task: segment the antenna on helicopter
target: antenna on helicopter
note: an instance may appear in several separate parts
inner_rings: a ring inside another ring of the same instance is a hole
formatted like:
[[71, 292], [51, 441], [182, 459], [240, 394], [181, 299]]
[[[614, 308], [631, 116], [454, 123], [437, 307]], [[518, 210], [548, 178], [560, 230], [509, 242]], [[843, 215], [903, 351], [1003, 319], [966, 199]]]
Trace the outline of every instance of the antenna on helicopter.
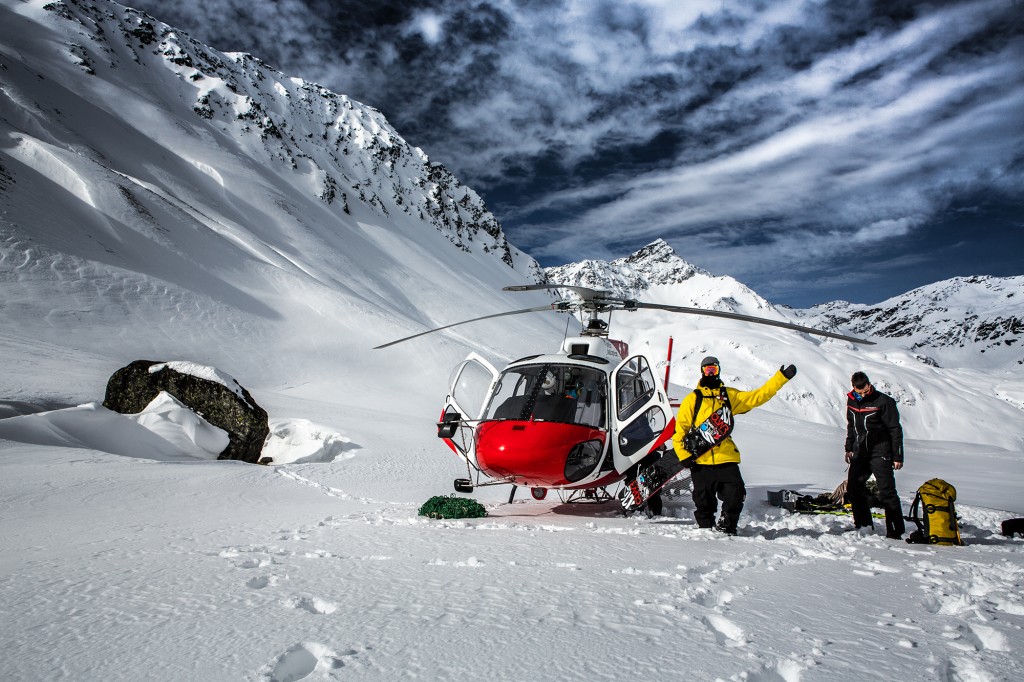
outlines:
[[589, 319], [580, 334], [584, 336], [607, 337], [609, 324], [600, 318], [598, 314], [619, 310], [634, 311], [640, 309], [652, 309], [685, 314], [717, 317], [782, 328], [859, 344], [874, 345], [872, 341], [786, 322], [736, 313], [700, 308], [650, 303], [617, 297], [610, 291], [572, 285], [535, 284], [507, 286], [502, 290], [516, 292], [557, 289], [571, 291], [579, 300], [560, 300], [548, 305], [497, 313], [461, 321], [428, 330], [374, 347], [374, 349], [381, 349], [428, 334], [464, 324], [498, 317], [551, 310], [558, 312], [589, 311]]

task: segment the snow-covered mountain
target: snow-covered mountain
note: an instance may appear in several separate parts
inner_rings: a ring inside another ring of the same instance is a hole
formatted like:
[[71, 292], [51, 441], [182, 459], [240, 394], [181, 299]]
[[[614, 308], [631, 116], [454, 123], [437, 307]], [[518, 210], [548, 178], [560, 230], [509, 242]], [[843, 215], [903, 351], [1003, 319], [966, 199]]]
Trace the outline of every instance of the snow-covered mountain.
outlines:
[[874, 305], [853, 304], [843, 301], [825, 303], [799, 313], [807, 324], [824, 328], [839, 328], [899, 341], [902, 345], [945, 363], [968, 362], [973, 365], [1002, 366], [1024, 365], [1024, 276], [1008, 277], [975, 276], [954, 278], [924, 286]]
[[676, 304], [752, 314], [779, 319], [784, 317], [778, 309], [746, 286], [731, 277], [717, 276], [685, 261], [663, 240], [659, 238], [633, 254], [611, 261], [588, 260], [544, 269], [547, 282], [610, 290], [619, 296], [671, 303], [664, 298], [674, 299]]
[[716, 276], [682, 259], [665, 241], [659, 239], [630, 255], [613, 261], [588, 260], [544, 269], [548, 282], [609, 289], [622, 296], [638, 298], [658, 296], [661, 287], [669, 287], [676, 305], [694, 305], [783, 319], [818, 328], [873, 338], [891, 339], [910, 350], [922, 353], [922, 362], [936, 362], [932, 356], [937, 354], [972, 365], [1008, 366], [1024, 364], [1024, 277], [960, 277], [928, 285], [873, 305], [837, 301], [820, 304], [804, 311], [773, 305], [730, 276]]
[[[1008, 680], [1020, 675], [1023, 619], [1021, 540], [999, 536], [1000, 521], [1022, 513], [1024, 387], [1018, 374], [964, 355], [963, 368], [926, 362], [899, 336], [866, 348], [733, 321], [646, 311], [614, 315], [612, 333], [657, 359], [674, 336], [672, 391], [685, 391], [703, 354], [717, 354], [731, 384], [752, 388], [786, 361], [800, 372], [770, 403], [736, 420], [748, 496], [737, 538], [696, 528], [688, 498], [667, 504], [664, 518], [622, 517], [614, 504], [565, 505], [494, 486], [475, 489], [490, 517], [436, 521], [416, 513], [429, 497], [446, 494], [467, 469], [435, 436], [450, 369], [472, 349], [496, 362], [558, 347], [567, 322], [547, 312], [479, 321], [376, 352], [372, 346], [457, 320], [547, 303], [545, 293], [507, 294], [499, 288], [544, 277], [534, 262], [509, 245], [476, 195], [407, 144], [375, 110], [268, 68], [248, 55], [222, 55], [143, 15], [112, 3], [0, 0], [0, 418], [0, 680], [562, 680], [613, 677], [626, 666], [634, 677], [749, 680], [872, 679], [883, 669], [894, 679]], [[965, 548], [904, 545], [867, 532], [847, 533], [848, 517], [793, 514], [765, 503], [767, 490], [829, 491], [844, 478], [842, 403], [850, 370], [863, 368], [900, 400], [907, 436], [907, 463], [897, 477], [906, 508], [918, 484], [937, 475], [956, 484]], [[108, 376], [139, 358], [191, 361], [236, 379], [270, 415], [272, 467], [214, 460], [212, 426], [168, 400], [130, 417], [100, 406]], [[801, 314], [773, 306], [735, 280], [699, 271], [656, 243], [616, 265], [592, 263], [586, 285], [626, 287], [642, 299], [783, 317]]]
[[[497, 254], [508, 266], [529, 268], [529, 260], [511, 248], [495, 218], [476, 193], [456, 179], [442, 164], [430, 161], [422, 151], [409, 145], [377, 110], [304, 80], [284, 75], [248, 53], [221, 53], [138, 11], [108, 3], [70, 0], [46, 3], [43, 8], [62, 22], [48, 22], [54, 31], [51, 48], [77, 69], [34, 73], [39, 77], [54, 79], [72, 93], [139, 130], [147, 131], [146, 119], [131, 119], [123, 106], [125, 94], [169, 117], [177, 117], [173, 128], [192, 136], [216, 135], [239, 155], [265, 166], [280, 179], [348, 215], [355, 201], [384, 216], [401, 212], [435, 228], [462, 250]], [[82, 134], [74, 112], [88, 104], [64, 101], [64, 114], [54, 110], [59, 137]], [[24, 114], [41, 122], [51, 118], [38, 101], [34, 107], [23, 107]], [[113, 96], [110, 88], [125, 88], [130, 92]], [[29, 74], [34, 65], [22, 64]], [[174, 137], [166, 131], [162, 139]]]
[[[685, 261], [660, 239], [631, 255], [610, 262], [586, 261], [544, 270], [549, 282], [611, 289], [620, 295], [658, 303], [717, 309], [785, 321], [866, 337], [878, 343], [874, 346], [859, 346], [745, 324], [647, 311], [619, 314], [612, 331], [634, 343], [647, 344], [655, 357], [665, 357], [667, 338], [674, 340], [670, 377], [681, 395], [695, 380], [692, 374], [701, 357], [711, 353], [723, 359], [723, 373], [738, 386], [752, 387], [781, 363], [795, 362], [801, 370], [800, 380], [784, 391], [770, 409], [798, 418], [840, 426], [851, 372], [865, 370], [877, 385], [897, 398], [909, 432], [939, 440], [981, 440], [1015, 448], [1024, 442], [1024, 384], [1018, 377], [1024, 351], [1017, 344], [1024, 315], [1024, 277], [954, 279], [922, 288], [873, 307], [831, 302], [806, 311], [773, 305], [732, 277], [713, 275]], [[967, 394], [973, 409], [962, 409], [955, 402]]]
[[[279, 73], [250, 55], [220, 53], [143, 14], [110, 2], [3, 2], [1, 132], [8, 141], [0, 151], [0, 236], [4, 329], [0, 339], [7, 374], [32, 367], [42, 342], [62, 370], [40, 373], [32, 395], [5, 395], [8, 404], [75, 404], [91, 397], [111, 372], [137, 358], [183, 359], [221, 368], [245, 383], [253, 365], [263, 386], [350, 405], [391, 407], [392, 397], [373, 390], [394, 365], [418, 365], [421, 382], [403, 389], [404, 398], [431, 412], [451, 367], [471, 348], [499, 362], [555, 346], [566, 326], [553, 315], [538, 314], [484, 321], [444, 332], [425, 364], [423, 340], [371, 352], [380, 343], [459, 320], [546, 302], [545, 294], [503, 294], [502, 285], [542, 280], [612, 289], [653, 302], [713, 308], [873, 335], [867, 315], [840, 315], [839, 303], [804, 312], [773, 305], [741, 283], [688, 265], [661, 240], [611, 264], [592, 261], [541, 271], [536, 262], [511, 246], [477, 194], [405, 142], [378, 111], [313, 84]], [[688, 384], [686, 365], [708, 352], [731, 357], [725, 373], [747, 386], [784, 362], [798, 362], [803, 374], [771, 409], [822, 424], [839, 425], [849, 372], [863, 368], [900, 400], [912, 429], [927, 437], [1014, 446], [1024, 439], [1019, 417], [1024, 395], [1014, 372], [1020, 350], [1005, 337], [984, 355], [957, 347], [959, 356], [928, 351], [918, 341], [951, 337], [925, 311], [953, 305], [908, 295], [905, 303], [885, 306], [880, 315], [922, 320], [913, 340], [884, 336], [877, 347], [861, 347], [732, 322], [641, 312], [616, 315], [613, 334], [662, 356], [668, 336], [674, 336], [673, 378], [680, 390]], [[1020, 325], [1009, 283], [971, 298], [979, 312], [976, 326], [990, 334]], [[980, 418], [946, 406], [947, 397], [968, 391], [983, 408]], [[263, 356], [267, 346], [279, 349], [271, 360]]]
[[[7, 373], [33, 365], [31, 348], [41, 341], [79, 349], [104, 348], [103, 373], [139, 357], [191, 359], [239, 374], [240, 357], [254, 356], [280, 338], [291, 351], [261, 365], [264, 378], [279, 385], [307, 385], [331, 395], [350, 395], [353, 382], [373, 381], [383, 356], [368, 350], [379, 343], [458, 319], [464, 310], [501, 310], [548, 300], [541, 294], [505, 295], [501, 286], [536, 281], [542, 276], [536, 262], [511, 245], [478, 195], [403, 139], [377, 110], [308, 82], [278, 72], [250, 55], [221, 53], [142, 13], [108, 1], [12, 2], [0, 3], [0, 138], [0, 285], [4, 292], [2, 346]], [[41, 376], [36, 402], [73, 404], [94, 389], [92, 371], [83, 372], [81, 357], [54, 350], [68, 365], [58, 376]], [[525, 352], [514, 343], [496, 350], [488, 342], [500, 327], [483, 323], [468, 333], [481, 335], [471, 344], [495, 355]], [[344, 368], [300, 377], [295, 357], [316, 357], [329, 366], [345, 358]], [[533, 336], [557, 338], [558, 323], [537, 317], [520, 323]], [[392, 351], [386, 359], [409, 361], [423, 351], [409, 345]], [[443, 350], [437, 359], [449, 366], [466, 352], [465, 346]], [[309, 330], [295, 335], [295, 323]]]
[[628, 298], [636, 297], [654, 285], [681, 283], [697, 275], [711, 276], [708, 272], [682, 260], [666, 242], [660, 238], [633, 254], [612, 261], [586, 260], [561, 266], [545, 268], [545, 275], [552, 283], [567, 284], [609, 290], [617, 295]]

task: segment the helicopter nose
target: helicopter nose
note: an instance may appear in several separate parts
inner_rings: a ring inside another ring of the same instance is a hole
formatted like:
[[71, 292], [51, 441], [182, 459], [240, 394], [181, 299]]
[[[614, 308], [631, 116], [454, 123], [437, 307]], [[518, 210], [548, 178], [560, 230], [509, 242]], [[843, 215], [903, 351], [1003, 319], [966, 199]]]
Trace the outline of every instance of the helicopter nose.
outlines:
[[551, 487], [567, 485], [584, 478], [596, 468], [604, 451], [605, 435], [603, 431], [580, 425], [535, 421], [500, 420], [481, 423], [478, 427], [476, 450], [478, 462], [483, 472], [493, 477], [509, 479], [520, 485]]

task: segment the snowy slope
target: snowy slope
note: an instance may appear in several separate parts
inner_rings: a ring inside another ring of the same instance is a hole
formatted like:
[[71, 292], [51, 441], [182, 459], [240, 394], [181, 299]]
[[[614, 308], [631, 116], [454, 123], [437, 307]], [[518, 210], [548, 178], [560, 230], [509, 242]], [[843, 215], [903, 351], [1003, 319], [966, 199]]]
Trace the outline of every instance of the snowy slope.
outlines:
[[[581, 679], [864, 680], [1012, 680], [1022, 664], [1024, 541], [998, 535], [1000, 520], [1024, 514], [1020, 408], [1002, 400], [1003, 436], [974, 435], [961, 423], [963, 399], [986, 407], [996, 369], [979, 360], [974, 372], [925, 364], [897, 338], [867, 349], [722, 321], [645, 313], [616, 314], [612, 332], [662, 358], [668, 335], [675, 336], [673, 391], [684, 391], [699, 357], [712, 351], [723, 360], [729, 380], [749, 387], [787, 361], [801, 368], [787, 392], [737, 422], [749, 495], [737, 538], [696, 529], [689, 499], [673, 501], [662, 518], [623, 517], [611, 506], [509, 500], [505, 487], [476, 490], [490, 517], [457, 521], [427, 520], [416, 512], [430, 496], [447, 494], [465, 468], [437, 439], [435, 425], [451, 367], [472, 348], [496, 362], [557, 346], [567, 320], [538, 314], [483, 321], [373, 352], [374, 345], [456, 320], [541, 304], [544, 294], [504, 294], [499, 287], [540, 278], [535, 262], [508, 246], [471, 192], [408, 146], [373, 109], [278, 73], [250, 57], [220, 53], [112, 2], [0, 2], [0, 417], [0, 447], [0, 678], [15, 680], [558, 680]], [[896, 477], [906, 506], [916, 485], [936, 475], [957, 484], [966, 548], [931, 548], [887, 541], [881, 535], [844, 533], [848, 518], [793, 515], [764, 503], [769, 489], [830, 490], [844, 478], [838, 405], [851, 368], [864, 367], [901, 398], [908, 425], [908, 464]], [[234, 378], [270, 413], [272, 467], [209, 460], [219, 434], [167, 400], [136, 416], [116, 415], [99, 406], [108, 375], [137, 358], [192, 361]], [[633, 282], [645, 283], [657, 269], [677, 274], [642, 291], [645, 300], [715, 306], [782, 319], [799, 314], [774, 307], [738, 283], [678, 263], [657, 247], [630, 262]], [[1020, 396], [1020, 380], [1006, 372], [1002, 383]]]
[[[97, 361], [85, 349], [101, 348], [111, 361], [86, 379], [94, 383], [134, 357], [185, 358], [225, 368], [251, 383], [241, 359], [274, 347], [275, 357], [257, 361], [265, 385], [309, 385], [311, 394], [350, 397], [352, 384], [372, 381], [382, 354], [367, 351], [385, 340], [450, 321], [467, 308], [529, 306], [531, 297], [502, 295], [500, 287], [536, 279], [537, 263], [510, 246], [477, 195], [406, 143], [374, 109], [275, 71], [246, 55], [225, 55], [197, 43], [146, 16], [111, 3], [5, 2], [0, 132], [7, 141], [0, 153], [4, 181], [0, 197], [0, 257], [6, 321], [0, 339], [8, 354], [31, 366], [32, 356], [18, 351], [39, 340], [55, 343], [54, 356], [71, 346], [63, 371], [33, 396], [53, 402], [77, 402], [95, 395], [78, 380], [82, 362]], [[305, 377], [294, 361], [297, 356], [332, 364], [339, 354], [355, 362], [327, 382], [323, 372]], [[533, 334], [556, 334], [557, 323], [529, 320], [523, 323]], [[398, 348], [387, 361], [409, 360], [413, 351]], [[465, 353], [461, 348], [442, 355], [447, 365]], [[207, 102], [212, 109], [196, 111], [197, 102]]]

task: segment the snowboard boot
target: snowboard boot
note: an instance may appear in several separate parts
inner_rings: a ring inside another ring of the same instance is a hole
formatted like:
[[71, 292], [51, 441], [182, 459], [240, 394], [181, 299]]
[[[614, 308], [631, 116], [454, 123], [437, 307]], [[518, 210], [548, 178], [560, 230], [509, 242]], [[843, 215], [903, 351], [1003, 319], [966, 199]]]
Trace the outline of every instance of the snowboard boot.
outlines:
[[737, 528], [735, 524], [730, 524], [730, 523], [726, 516], [722, 515], [718, 520], [715, 526], [715, 530], [724, 534], [733, 536], [737, 535]]

